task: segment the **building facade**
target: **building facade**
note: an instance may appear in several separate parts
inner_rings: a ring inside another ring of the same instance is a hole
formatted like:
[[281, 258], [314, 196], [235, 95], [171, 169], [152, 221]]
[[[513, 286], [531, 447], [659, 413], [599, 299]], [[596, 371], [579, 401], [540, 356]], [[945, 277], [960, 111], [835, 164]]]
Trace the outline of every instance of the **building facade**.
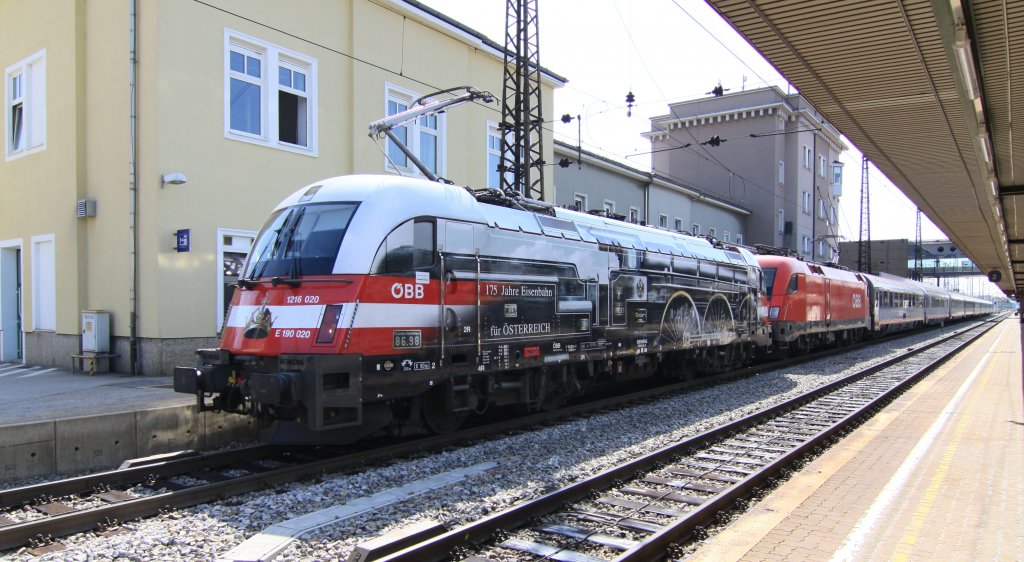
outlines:
[[670, 104], [668, 114], [651, 118], [651, 131], [644, 134], [651, 140], [653, 172], [676, 181], [696, 185], [721, 199], [754, 210], [744, 223], [748, 243], [790, 248], [809, 260], [832, 261], [837, 257], [839, 199], [842, 194], [842, 166], [838, 161], [840, 153], [846, 149], [837, 130], [798, 94], [786, 94], [775, 86]]
[[556, 205], [573, 207], [579, 210], [604, 212], [620, 216], [626, 221], [683, 232], [710, 235], [725, 242], [745, 244], [744, 223], [751, 214], [750, 210], [707, 193], [695, 187], [625, 165], [559, 141], [555, 141], [554, 152], [556, 162], [566, 158], [573, 162], [568, 167], [554, 166], [554, 201]]
[[[116, 371], [167, 375], [174, 364], [193, 364], [195, 347], [214, 345], [241, 261], [268, 213], [285, 196], [317, 179], [351, 173], [420, 173], [386, 141], [367, 138], [368, 123], [407, 108], [415, 99], [441, 89], [464, 85], [501, 93], [504, 48], [479, 34], [415, 2], [399, 0], [309, 0], [300, 9], [272, 0], [191, 2], [125, 1], [98, 2], [10, 0], [0, 3], [0, 60], [5, 71], [4, 158], [0, 163], [0, 360], [66, 367], [70, 356], [79, 352], [82, 310], [109, 311]], [[437, 175], [463, 185], [484, 186], [492, 164], [489, 146], [502, 114], [497, 104], [464, 104], [437, 117], [418, 119], [397, 132]], [[566, 81], [552, 72], [543, 72], [543, 104], [552, 108], [552, 91]], [[552, 160], [551, 138], [547, 138], [545, 159]]]

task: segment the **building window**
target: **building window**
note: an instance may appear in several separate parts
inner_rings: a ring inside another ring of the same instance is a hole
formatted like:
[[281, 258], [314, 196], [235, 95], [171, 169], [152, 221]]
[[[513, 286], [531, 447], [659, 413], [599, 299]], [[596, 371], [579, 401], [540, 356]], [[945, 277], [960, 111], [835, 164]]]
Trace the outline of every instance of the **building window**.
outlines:
[[46, 54], [44, 49], [9, 67], [5, 70], [6, 100], [5, 106], [6, 138], [6, 154], [8, 159], [39, 151], [45, 149], [46, 123], [46, 111], [45, 64]]
[[731, 236], [729, 232], [728, 231], [724, 231], [722, 240], [727, 243], [731, 243]]
[[801, 249], [802, 253], [806, 254], [810, 253], [811, 249], [811, 241], [809, 237], [804, 234], [801, 238]]
[[826, 158], [819, 155], [818, 160], [819, 167], [818, 174], [821, 177], [826, 177]]
[[604, 200], [603, 205], [603, 210], [605, 214], [609, 216], [615, 213], [615, 205], [614, 201], [608, 200]]
[[808, 170], [812, 168], [812, 151], [808, 146], [804, 145], [803, 148], [803, 164], [804, 168], [808, 169]]
[[779, 161], [778, 172], [778, 181], [779, 185], [785, 185], [785, 169], [783, 161]]
[[[501, 188], [500, 174], [498, 168], [501, 163], [501, 135], [497, 123], [493, 122], [487, 122], [487, 188]], [[577, 205], [577, 211], [581, 209]]]
[[701, 228], [699, 224], [695, 223], [692, 226], [691, 233], [696, 236], [700, 234], [701, 230]]
[[[445, 137], [444, 132], [444, 114], [423, 116], [391, 130], [395, 135], [424, 165], [432, 173], [439, 176], [444, 176]], [[407, 110], [412, 102], [420, 97], [417, 93], [388, 84], [386, 89], [385, 112], [388, 117]], [[387, 157], [385, 167], [387, 171], [408, 173], [423, 176], [420, 171], [390, 139], [386, 141]], [[498, 142], [498, 149], [500, 154], [500, 136]]]
[[784, 211], [783, 209], [778, 209], [778, 233], [784, 233], [785, 226]]
[[668, 216], [664, 214], [660, 214], [659, 217], [659, 226], [662, 228], [667, 228], [668, 220]]
[[635, 224], [639, 223], [638, 213], [638, 209], [634, 207], [629, 207], [629, 222]]
[[738, 245], [742, 245], [743, 243], [743, 238], [741, 234], [737, 234], [736, 237], [736, 244]]
[[824, 199], [819, 198], [819, 218], [825, 220], [827, 223], [828, 215]]
[[674, 220], [674, 227], [675, 231], [680, 232], [682, 232], [683, 228], [683, 222], [681, 218], [676, 217]]
[[708, 232], [709, 236], [714, 237], [716, 236], [716, 229], [713, 227], [709, 227]]
[[315, 156], [317, 150], [316, 117], [317, 111], [316, 60], [306, 56], [234, 31], [225, 29], [225, 137]]
[[33, 330], [56, 331], [56, 280], [55, 245], [54, 235], [32, 236], [32, 274]]
[[817, 251], [818, 257], [823, 258], [825, 257], [825, 245], [824, 241], [819, 241], [818, 244], [818, 249]]
[[811, 214], [812, 200], [811, 194], [807, 191], [802, 191], [802, 206], [804, 214]]
[[584, 212], [588, 212], [587, 195], [578, 193], [574, 193], [574, 207], [577, 211]]

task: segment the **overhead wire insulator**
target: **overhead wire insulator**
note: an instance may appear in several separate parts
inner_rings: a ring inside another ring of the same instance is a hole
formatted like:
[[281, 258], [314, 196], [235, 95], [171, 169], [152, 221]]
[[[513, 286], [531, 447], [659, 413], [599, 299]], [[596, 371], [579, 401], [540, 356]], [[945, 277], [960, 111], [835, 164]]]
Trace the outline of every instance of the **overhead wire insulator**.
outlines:
[[708, 140], [700, 144], [715, 147], [721, 146], [721, 143], [725, 142], [729, 139], [721, 139], [719, 135], [715, 135]]
[[631, 110], [635, 103], [635, 96], [632, 91], [629, 91], [626, 96], [627, 112], [627, 117], [631, 117]]
[[723, 96], [725, 91], [726, 92], [731, 89], [724, 89], [720, 81], [712, 90], [706, 93], [714, 96], [715, 97], [719, 97]]

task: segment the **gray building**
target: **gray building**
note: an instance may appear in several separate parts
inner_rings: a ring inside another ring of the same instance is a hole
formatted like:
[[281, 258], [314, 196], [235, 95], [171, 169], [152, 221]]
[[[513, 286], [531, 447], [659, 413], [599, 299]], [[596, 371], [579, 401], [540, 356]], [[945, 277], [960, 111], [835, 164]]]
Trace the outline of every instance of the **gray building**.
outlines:
[[842, 194], [842, 164], [838, 162], [839, 155], [846, 148], [837, 129], [798, 94], [786, 94], [775, 86], [669, 104], [669, 114], [651, 118], [651, 131], [644, 134], [651, 140], [653, 170], [655, 174], [683, 184], [696, 185], [719, 199], [753, 211], [742, 224], [749, 244], [765, 244], [793, 249], [810, 260], [831, 261], [837, 257], [839, 199]]
[[752, 213], [749, 209], [710, 194], [691, 185], [635, 168], [597, 155], [559, 141], [555, 141], [554, 152], [556, 161], [566, 158], [573, 162], [567, 167], [554, 166], [554, 201], [555, 205], [573, 207], [585, 211], [603, 211], [621, 216], [629, 222], [700, 234], [711, 235], [725, 242], [746, 244], [745, 222]]

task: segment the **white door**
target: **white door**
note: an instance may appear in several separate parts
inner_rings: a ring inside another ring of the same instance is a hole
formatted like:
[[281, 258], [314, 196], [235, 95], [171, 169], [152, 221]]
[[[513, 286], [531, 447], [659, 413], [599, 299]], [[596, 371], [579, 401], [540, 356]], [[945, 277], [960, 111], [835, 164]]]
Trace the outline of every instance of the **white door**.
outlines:
[[32, 246], [33, 330], [56, 331], [56, 275], [54, 241], [52, 236], [41, 236], [32, 238]]
[[21, 295], [21, 252], [20, 241], [15, 241], [8, 243], [0, 242], [0, 361], [18, 361], [22, 360]]

